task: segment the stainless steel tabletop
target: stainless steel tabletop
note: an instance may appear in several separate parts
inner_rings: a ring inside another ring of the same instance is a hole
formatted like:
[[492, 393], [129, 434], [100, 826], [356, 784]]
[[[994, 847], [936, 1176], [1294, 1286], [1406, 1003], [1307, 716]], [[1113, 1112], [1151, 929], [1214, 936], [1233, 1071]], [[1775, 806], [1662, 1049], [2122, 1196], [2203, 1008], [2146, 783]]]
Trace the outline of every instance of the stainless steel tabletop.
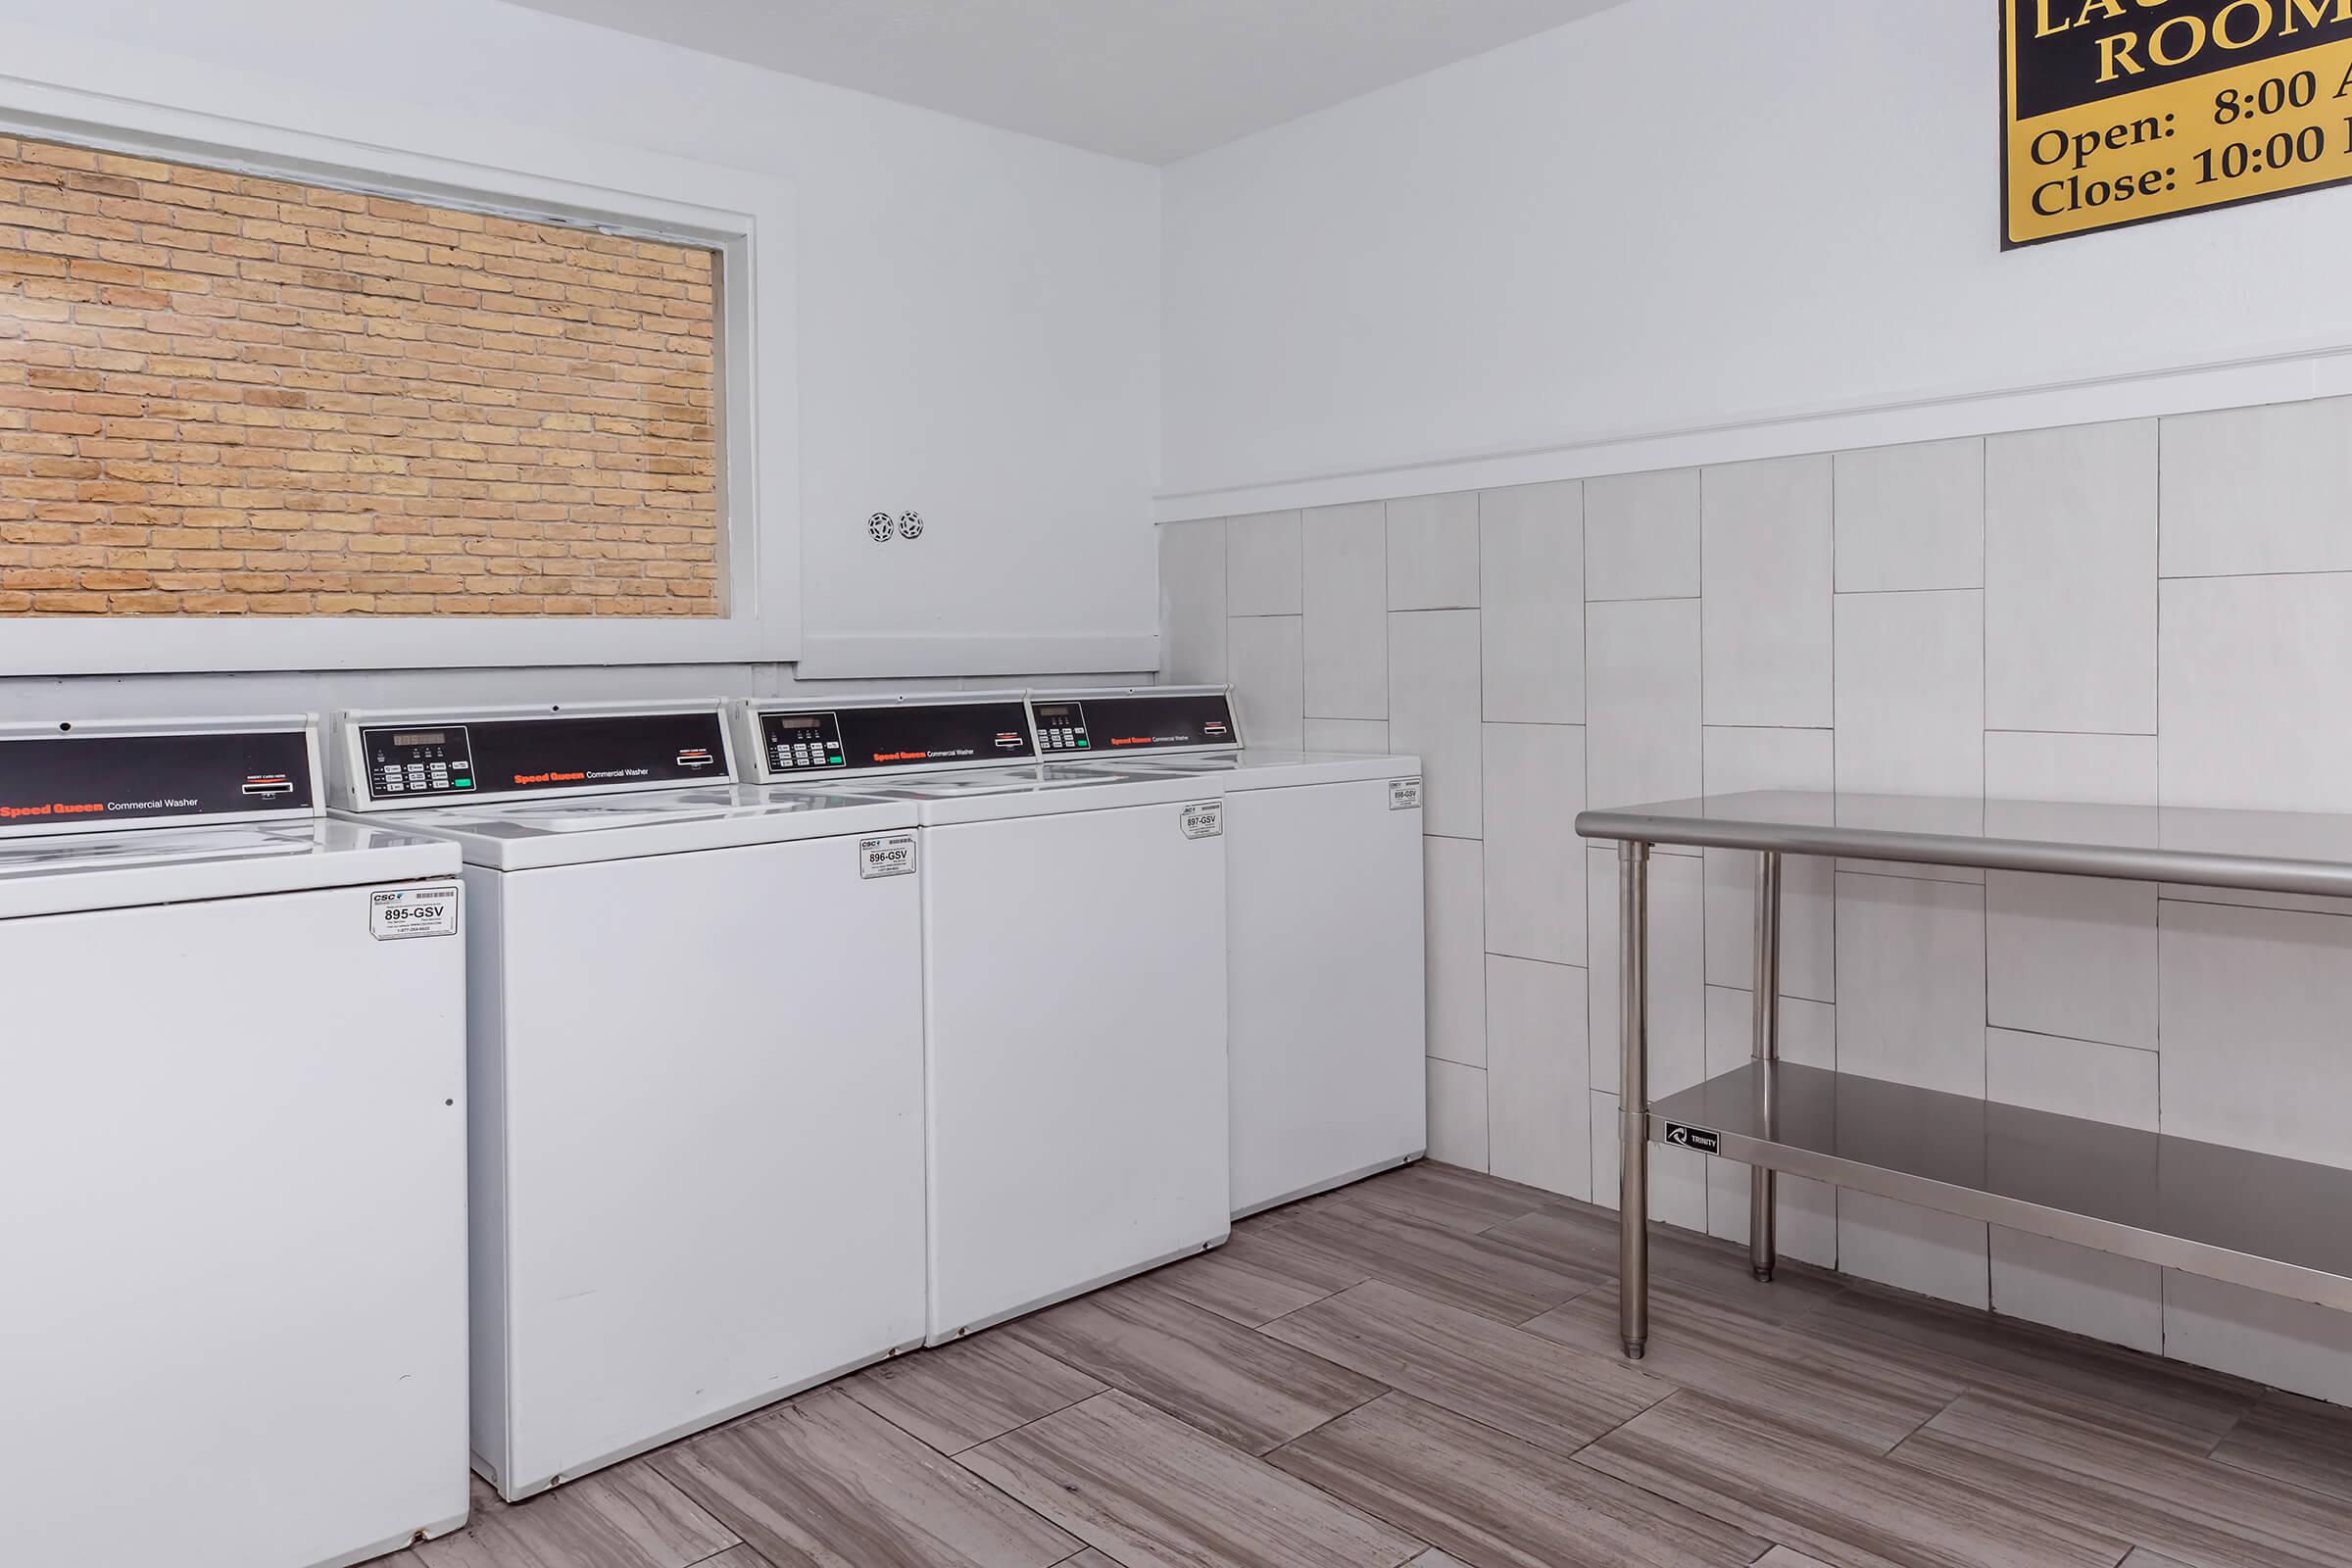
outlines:
[[1585, 811], [1576, 818], [1576, 831], [1588, 839], [1879, 859], [2320, 895], [2352, 896], [2352, 815], [1797, 791], [1757, 791]]

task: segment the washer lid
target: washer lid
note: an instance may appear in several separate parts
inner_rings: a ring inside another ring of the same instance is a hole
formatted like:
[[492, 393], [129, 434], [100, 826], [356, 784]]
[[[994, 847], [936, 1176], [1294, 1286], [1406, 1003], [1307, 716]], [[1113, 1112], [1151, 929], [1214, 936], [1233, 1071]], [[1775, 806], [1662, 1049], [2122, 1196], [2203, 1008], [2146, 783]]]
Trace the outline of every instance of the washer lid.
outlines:
[[914, 806], [821, 790], [729, 786], [616, 796], [434, 808], [405, 812], [393, 819], [402, 829], [454, 842], [467, 863], [513, 871], [901, 829], [916, 825]]
[[277, 823], [160, 828], [133, 833], [108, 832], [55, 836], [0, 843], [0, 919], [148, 905], [172, 904], [457, 875], [461, 861], [454, 846], [399, 831], [327, 819], [301, 818]]
[[1218, 801], [1223, 792], [1220, 778], [1105, 765], [1086, 766], [1071, 764], [872, 782], [866, 792], [875, 798], [914, 804], [925, 826], [1153, 805]]
[[1411, 755], [1348, 754], [1250, 750], [1252, 751], [1121, 759], [1113, 767], [1098, 767], [1099, 771], [1150, 772], [1218, 777], [1227, 793], [1309, 785], [1412, 778], [1422, 774], [1421, 759]]

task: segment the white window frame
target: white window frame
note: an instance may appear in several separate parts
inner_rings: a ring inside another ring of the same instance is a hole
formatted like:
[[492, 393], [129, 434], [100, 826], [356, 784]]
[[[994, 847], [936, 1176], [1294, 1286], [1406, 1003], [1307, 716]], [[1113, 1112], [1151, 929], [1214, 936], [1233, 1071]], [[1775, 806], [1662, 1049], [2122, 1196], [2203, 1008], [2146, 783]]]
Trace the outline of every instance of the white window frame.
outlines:
[[[584, 223], [643, 237], [707, 246], [721, 254], [714, 345], [721, 386], [721, 616], [0, 616], [0, 674], [53, 674], [795, 661], [801, 635], [794, 191], [789, 181], [752, 172], [443, 113], [313, 105], [304, 124], [247, 119], [231, 84], [195, 78], [138, 83], [174, 102], [125, 98], [120, 69], [92, 57], [71, 73], [81, 84], [0, 78], [0, 132], [537, 220]], [[89, 91], [89, 81], [112, 81], [116, 92]]]

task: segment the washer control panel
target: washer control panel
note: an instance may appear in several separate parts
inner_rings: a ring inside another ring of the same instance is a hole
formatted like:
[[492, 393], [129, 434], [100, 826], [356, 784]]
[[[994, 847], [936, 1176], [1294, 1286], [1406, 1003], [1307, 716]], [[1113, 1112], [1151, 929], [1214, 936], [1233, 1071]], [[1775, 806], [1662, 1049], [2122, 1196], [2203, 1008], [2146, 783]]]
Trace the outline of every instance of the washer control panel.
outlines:
[[235, 820], [312, 815], [317, 811], [311, 731], [298, 719], [282, 727], [196, 729], [113, 723], [0, 726], [0, 837], [151, 825], [175, 821]]
[[752, 710], [759, 745], [760, 777], [768, 782], [846, 774], [933, 770], [952, 767], [1015, 764], [1033, 761], [1040, 756], [1024, 700], [1018, 696], [961, 701], [912, 702], [828, 708]]
[[387, 718], [366, 714], [351, 717], [352, 774], [343, 798], [359, 809], [549, 794], [587, 794], [701, 783], [731, 784], [722, 710], [715, 706], [686, 710], [481, 713]]
[[1228, 692], [1165, 694], [1138, 692], [1080, 698], [1038, 699], [1034, 704], [1042, 752], [1047, 756], [1103, 755], [1144, 752], [1233, 750], [1240, 746]]

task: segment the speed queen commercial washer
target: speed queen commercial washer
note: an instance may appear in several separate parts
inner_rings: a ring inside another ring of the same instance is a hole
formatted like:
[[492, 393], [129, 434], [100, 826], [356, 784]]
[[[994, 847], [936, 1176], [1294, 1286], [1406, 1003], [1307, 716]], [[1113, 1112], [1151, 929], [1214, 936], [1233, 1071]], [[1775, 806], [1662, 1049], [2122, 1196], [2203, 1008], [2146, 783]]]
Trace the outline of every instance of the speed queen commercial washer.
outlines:
[[1032, 694], [1046, 758], [1093, 758], [1220, 781], [1226, 802], [1232, 1194], [1236, 1217], [1333, 1187], [1420, 1156], [1427, 1151], [1421, 764], [1415, 757], [1246, 750], [1226, 688], [1166, 688]]
[[336, 734], [338, 808], [452, 840], [462, 848], [471, 911], [472, 1440], [475, 1465], [513, 1499], [691, 1433], [922, 1341], [924, 1297], [920, 881], [910, 805], [736, 789], [721, 704], [343, 715]]
[[935, 1344], [1223, 1241], [1227, 1234], [1224, 838], [1216, 781], [1041, 767], [1021, 695], [965, 693], [856, 701], [762, 702], [743, 710], [744, 730], [763, 780], [820, 779], [918, 808], [922, 826], [930, 1247], [928, 1339]]
[[465, 1328], [464, 960], [457, 853], [432, 839], [322, 819], [314, 721], [291, 718], [0, 727], [0, 1562], [106, 1568], [312, 1568], [357, 1562], [465, 1522]]

